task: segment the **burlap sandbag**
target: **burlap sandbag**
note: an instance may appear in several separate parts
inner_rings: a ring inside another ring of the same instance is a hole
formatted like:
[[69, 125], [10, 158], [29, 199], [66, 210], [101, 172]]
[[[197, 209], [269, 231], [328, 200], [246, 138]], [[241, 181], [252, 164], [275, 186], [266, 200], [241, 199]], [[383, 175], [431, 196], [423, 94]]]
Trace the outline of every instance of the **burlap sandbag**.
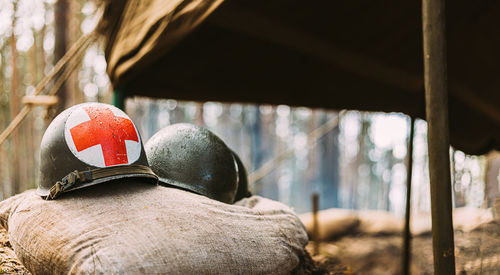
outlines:
[[[359, 225], [360, 221], [356, 213], [352, 210], [333, 208], [329, 209], [318, 211], [318, 234], [317, 239], [321, 241], [326, 241], [339, 238], [346, 234], [354, 232]], [[299, 216], [306, 229], [309, 236], [312, 236], [314, 229], [313, 213], [304, 213]]]
[[236, 205], [224, 204], [186, 191], [134, 182], [122, 182], [110, 184], [103, 184], [69, 193], [54, 201], [46, 201], [29, 191], [0, 202], [0, 224], [9, 231], [9, 238], [16, 255], [33, 274], [287, 274], [296, 267], [308, 240], [304, 227], [291, 209], [280, 203], [256, 196], [241, 201]]

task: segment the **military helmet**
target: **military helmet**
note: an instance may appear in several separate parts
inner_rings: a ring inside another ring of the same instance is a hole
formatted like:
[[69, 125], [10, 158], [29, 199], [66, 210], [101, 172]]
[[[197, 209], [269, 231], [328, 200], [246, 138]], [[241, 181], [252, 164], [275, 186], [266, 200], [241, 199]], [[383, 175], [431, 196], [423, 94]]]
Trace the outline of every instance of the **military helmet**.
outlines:
[[247, 172], [245, 167], [240, 158], [236, 152], [232, 151], [233, 155], [238, 166], [238, 187], [237, 192], [235, 196], [235, 201], [238, 201], [244, 198], [246, 198], [252, 196], [252, 194], [249, 187], [248, 178]]
[[156, 176], [149, 167], [139, 132], [130, 118], [121, 110], [111, 105], [99, 103], [83, 103], [69, 108], [58, 115], [49, 125], [42, 138], [40, 149], [40, 164], [37, 194], [48, 199], [54, 199], [65, 192], [117, 179], [134, 177], [141, 178], [156, 184], [158, 180]]
[[160, 185], [180, 188], [226, 203], [233, 203], [238, 186], [238, 171], [237, 164], [231, 151], [222, 140], [209, 130], [205, 128], [185, 123], [179, 123], [165, 127], [152, 136], [145, 144], [146, 153], [152, 169], [158, 176]]

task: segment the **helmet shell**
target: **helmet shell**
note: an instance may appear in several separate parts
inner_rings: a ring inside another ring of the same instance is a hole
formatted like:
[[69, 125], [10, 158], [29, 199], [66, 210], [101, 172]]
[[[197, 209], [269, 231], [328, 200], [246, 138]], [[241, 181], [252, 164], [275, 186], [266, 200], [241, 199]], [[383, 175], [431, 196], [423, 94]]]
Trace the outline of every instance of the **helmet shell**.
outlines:
[[233, 203], [238, 186], [238, 168], [232, 152], [220, 138], [206, 128], [186, 123], [180, 123], [167, 126], [159, 131], [146, 142], [145, 149], [152, 170], [158, 175], [160, 185], [178, 187], [226, 203]]
[[240, 158], [236, 152], [232, 151], [233, 152], [233, 156], [238, 166], [238, 187], [237, 192], [235, 196], [235, 201], [238, 201], [244, 198], [246, 198], [252, 196], [252, 195], [248, 181], [248, 177], [246, 169], [243, 163]]
[[[134, 123], [123, 111], [111, 105], [100, 103], [83, 103], [69, 108], [62, 112], [50, 123], [43, 136], [40, 148], [40, 163], [38, 187], [36, 193], [41, 196], [48, 196], [50, 188], [67, 175], [75, 170], [82, 171], [116, 166], [141, 165], [149, 167], [140, 135]], [[116, 179], [132, 177], [143, 178], [153, 182], [157, 182], [156, 175], [152, 174], [125, 173], [121, 175], [115, 175], [90, 181], [71, 189], [76, 189]]]

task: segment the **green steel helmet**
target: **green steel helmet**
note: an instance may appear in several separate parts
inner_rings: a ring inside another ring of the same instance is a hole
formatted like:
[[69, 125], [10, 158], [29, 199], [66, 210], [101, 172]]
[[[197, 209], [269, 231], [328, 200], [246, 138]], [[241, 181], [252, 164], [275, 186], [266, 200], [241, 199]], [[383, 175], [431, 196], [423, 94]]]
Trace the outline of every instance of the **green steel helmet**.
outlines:
[[145, 144], [146, 153], [152, 169], [158, 176], [160, 185], [179, 188], [199, 194], [229, 204], [233, 204], [238, 186], [238, 168], [232, 152], [220, 138], [207, 129], [187, 123], [179, 123], [165, 127], [152, 136]]
[[233, 155], [238, 166], [238, 180], [239, 178], [237, 192], [235, 196], [235, 201], [238, 201], [244, 198], [246, 198], [252, 196], [252, 194], [249, 187], [247, 171], [240, 158], [236, 152], [232, 151]]
[[49, 125], [42, 138], [40, 149], [40, 165], [38, 187], [36, 193], [47, 199], [54, 199], [63, 193], [93, 185], [123, 178], [141, 178], [156, 184], [158, 180], [156, 176], [149, 167], [139, 132], [130, 118], [121, 110], [111, 105], [99, 103], [83, 103], [67, 109], [58, 115]]

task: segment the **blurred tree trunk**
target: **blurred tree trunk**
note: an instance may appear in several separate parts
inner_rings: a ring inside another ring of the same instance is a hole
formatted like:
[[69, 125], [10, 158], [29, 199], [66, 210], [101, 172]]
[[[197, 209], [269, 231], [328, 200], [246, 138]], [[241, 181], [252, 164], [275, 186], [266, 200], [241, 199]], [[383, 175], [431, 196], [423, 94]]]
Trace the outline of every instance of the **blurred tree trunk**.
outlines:
[[[237, 130], [239, 133], [239, 141], [238, 152], [239, 152], [248, 174], [255, 170], [255, 167], [253, 167], [252, 158], [252, 149], [250, 145], [252, 138], [252, 134], [249, 127], [247, 122], [249, 118], [247, 111], [247, 107], [240, 105], [241, 109], [239, 117], [239, 121], [237, 118], [236, 123], [240, 125]], [[249, 182], [251, 192], [255, 193], [255, 188], [253, 183]]]
[[205, 125], [203, 115], [204, 117], [203, 104], [204, 103], [198, 102], [196, 104], [196, 116], [195, 123], [196, 125], [204, 127]]
[[[69, 4], [68, 11], [71, 16], [68, 18], [70, 19], [67, 23], [68, 25], [67, 29], [69, 30], [67, 39], [67, 46], [72, 45], [82, 35], [80, 29], [80, 25], [82, 20], [80, 20], [81, 1], [69, 1], [68, 4]], [[71, 74], [67, 81], [67, 89], [66, 108], [80, 103], [84, 102], [84, 96], [82, 92], [79, 87], [78, 76], [78, 70]]]
[[[376, 194], [378, 193], [374, 189], [372, 184], [374, 180], [371, 161], [369, 157], [369, 152], [374, 146], [372, 142], [369, 134], [371, 123], [369, 117], [366, 113], [362, 113], [361, 118], [360, 149], [359, 156], [358, 173], [358, 196], [359, 196], [357, 205], [358, 209], [369, 208], [373, 208], [373, 198], [377, 199]], [[364, 168], [363, 172], [360, 168]]]
[[43, 44], [44, 44], [46, 29], [47, 24], [44, 24], [40, 31], [40, 38], [39, 40], [40, 42], [37, 50], [40, 54], [39, 61], [40, 59], [40, 72], [39, 70], [40, 75], [37, 78], [41, 80], [45, 75], [46, 63], [46, 55], [45, 50]]
[[[248, 109], [248, 115], [251, 119], [249, 126], [252, 139], [251, 139], [253, 151], [251, 152], [251, 156], [252, 166], [255, 172], [263, 165], [264, 161], [264, 154], [262, 151], [263, 132], [262, 125], [262, 120], [260, 115], [259, 106], [252, 106]], [[261, 179], [254, 183], [255, 191], [256, 193], [261, 195], [265, 194], [263, 180]]]
[[456, 172], [455, 151], [451, 146], [450, 151], [450, 161], [451, 173], [452, 189], [453, 207], [456, 207], [456, 191], [455, 191], [457, 187]]
[[350, 166], [351, 175], [352, 181], [351, 179], [350, 194], [350, 207], [353, 209], [359, 209], [360, 206], [358, 202], [359, 198], [359, 191], [358, 189], [360, 185], [359, 168], [363, 160], [363, 156], [365, 153], [364, 138], [368, 133], [368, 124], [364, 122], [365, 120], [363, 114], [360, 114], [359, 120], [360, 126], [360, 130], [358, 136], [358, 151], [354, 162], [352, 162]]
[[[27, 178], [22, 183], [21, 189], [24, 190], [34, 187], [36, 175], [35, 162], [36, 157], [35, 153], [39, 143], [39, 141], [36, 137], [36, 114], [34, 113], [36, 108], [33, 108], [31, 112], [28, 114], [27, 118], [23, 123], [23, 137], [24, 135], [23, 144], [23, 159], [26, 161], [23, 165], [23, 175]], [[38, 65], [38, 56], [37, 52], [38, 48], [38, 40], [36, 30], [32, 28], [33, 38], [33, 44], [28, 53], [29, 55], [29, 73], [31, 82], [30, 85], [35, 88], [39, 80]]]
[[500, 161], [500, 152], [492, 152], [488, 153], [487, 160], [485, 178], [485, 201], [488, 207], [492, 207], [495, 199], [496, 198], [500, 197], [499, 183]]
[[159, 107], [159, 103], [158, 102], [154, 100], [150, 100], [148, 103], [147, 110], [146, 108], [147, 117], [145, 121], [146, 123], [143, 127], [143, 129], [147, 131], [143, 132], [144, 137], [143, 137], [145, 142], [147, 140], [155, 134], [158, 129]]
[[[10, 42], [11, 54], [11, 83], [10, 106], [11, 112], [10, 117], [11, 121], [19, 112], [18, 77], [18, 72], [16, 41], [15, 33], [14, 31], [16, 23], [17, 1], [13, 1], [13, 15], [12, 26]], [[11, 138], [12, 139], [11, 148], [11, 157], [10, 155], [11, 163], [11, 168], [12, 174], [11, 178], [12, 182], [12, 189], [8, 196], [19, 193], [20, 189], [19, 156], [19, 134], [18, 129], [13, 131]]]
[[[309, 147], [307, 154], [308, 164], [304, 175], [305, 183], [304, 188], [301, 193], [301, 198], [306, 201], [302, 204], [302, 208], [305, 209], [310, 210], [312, 203], [310, 200], [312, 192], [320, 193], [316, 189], [315, 182], [315, 178], [317, 173], [318, 167], [318, 155], [319, 147], [317, 145]], [[320, 111], [316, 109], [313, 109], [307, 125], [306, 133], [310, 133], [314, 131], [318, 126], [318, 114]], [[307, 140], [307, 144], [312, 144], [312, 140]], [[319, 195], [320, 202], [322, 199], [321, 193]]]
[[[69, 0], [58, 0], [55, 5], [54, 18], [55, 37], [54, 54], [54, 58], [53, 63], [55, 64], [63, 57], [66, 52], [67, 48], [68, 36], [68, 17], [70, 9], [69, 8]], [[67, 87], [66, 83], [60, 87], [58, 94], [59, 100], [56, 111], [56, 114], [58, 114], [64, 110], [68, 101], [68, 96]]]
[[[180, 104], [178, 103], [174, 109], [170, 112], [170, 122], [171, 124], [175, 123], [182, 122], [186, 121], [187, 119], [185, 111], [186, 105], [184, 104]], [[202, 109], [203, 105], [201, 102], [201, 111], [202, 113], [203, 107]], [[197, 107], [197, 115], [200, 110]], [[203, 119], [203, 115], [201, 114], [201, 119]]]
[[452, 149], [451, 165], [452, 173], [451, 171], [453, 182], [453, 190], [454, 200], [455, 204], [454, 207], [463, 207], [466, 205], [465, 194], [466, 190], [463, 185], [461, 181], [462, 179], [462, 175], [464, 174], [464, 170], [463, 168], [459, 170], [456, 169], [456, 150]]
[[386, 152], [387, 166], [386, 170], [390, 171], [390, 175], [388, 180], [384, 179], [384, 177], [382, 177], [382, 182], [384, 190], [384, 199], [385, 207], [384, 207], [386, 211], [390, 211], [391, 207], [390, 193], [392, 186], [392, 180], [393, 168], [396, 163], [396, 161], [393, 154], [393, 149], [391, 149]]
[[[263, 125], [266, 129], [263, 134], [261, 141], [262, 141], [262, 152], [264, 152], [264, 161], [270, 160], [275, 158], [284, 151], [289, 149], [290, 144], [281, 142], [279, 138], [276, 134], [277, 123], [278, 115], [277, 110], [277, 106], [272, 106], [271, 112], [264, 116]], [[267, 190], [272, 196], [274, 193], [274, 197], [277, 201], [279, 197], [279, 187], [278, 182], [282, 173], [279, 172], [280, 164], [268, 176], [267, 184], [271, 187]], [[262, 116], [262, 114], [259, 109], [260, 116]], [[290, 192], [287, 197], [290, 198]], [[283, 164], [287, 163], [286, 159]], [[290, 119], [289, 121], [289, 128], [290, 126]], [[295, 162], [294, 160], [289, 160]], [[290, 113], [291, 116], [291, 110]]]
[[[5, 72], [6, 60], [2, 58], [2, 62], [0, 62], [0, 128], [2, 132], [7, 125], [7, 121], [8, 113], [7, 115], [8, 108], [8, 104], [6, 90], [6, 81]], [[0, 183], [2, 195], [0, 199], [4, 199], [6, 196], [8, 191], [7, 182], [7, 168], [8, 164], [4, 149], [6, 145], [5, 143], [0, 146]], [[5, 57], [5, 49], [7, 44], [5, 42], [0, 50], [1, 57]]]
[[[47, 63], [46, 60], [46, 53], [43, 45], [44, 43], [47, 25], [45, 23], [39, 32], [39, 37], [36, 51], [39, 53], [37, 57], [39, 68], [37, 72], [37, 83], [42, 80], [45, 75], [45, 71]], [[35, 123], [36, 134], [36, 138], [33, 139], [35, 144], [35, 148], [39, 148], [40, 143], [45, 130], [48, 125], [48, 121], [44, 118], [47, 113], [47, 108], [43, 107], [36, 110], [35, 108], [34, 115], [38, 119], [34, 119]], [[35, 165], [35, 184], [38, 176], [39, 158], [38, 155], [35, 155], [34, 161]], [[44, 2], [45, 10], [44, 15], [47, 16], [48, 12], [47, 4]], [[39, 119], [39, 116], [45, 119]]]
[[[258, 137], [256, 134], [256, 143], [258, 150], [257, 152], [258, 156], [255, 168], [259, 169], [268, 161], [275, 158], [279, 154], [289, 148], [278, 141], [280, 140], [273, 134], [276, 128], [275, 126], [277, 109], [273, 106], [271, 112], [262, 113], [259, 106], [255, 106], [255, 113], [256, 118], [255, 122], [254, 129], [258, 129]], [[280, 196], [284, 195], [279, 193], [278, 179], [280, 166], [278, 163], [277, 167], [261, 180], [263, 187], [262, 191], [265, 196], [279, 201]], [[288, 161], [286, 160], [281, 165]]]
[[39, 80], [38, 79], [38, 66], [39, 68], [38, 61], [38, 56], [37, 52], [38, 48], [38, 41], [36, 31], [37, 30], [33, 29], [33, 44], [29, 51], [29, 60], [30, 58], [29, 70], [31, 82], [30, 84], [34, 87], [36, 86]]
[[[337, 126], [321, 138], [318, 143], [320, 160], [319, 162], [320, 174], [321, 194], [322, 198], [320, 201], [320, 209], [325, 209], [335, 207], [339, 207], [338, 199], [339, 183], [339, 153], [338, 142], [339, 128]], [[321, 125], [323, 125], [334, 116], [338, 116], [338, 114], [329, 113], [325, 111], [322, 115], [321, 120]]]
[[226, 103], [220, 103], [222, 110], [222, 112], [218, 119], [217, 126], [217, 133], [218, 133], [220, 138], [221, 138], [229, 147], [232, 142], [233, 139], [232, 134], [233, 125], [231, 123], [230, 114], [229, 107], [230, 109], [230, 104]]

